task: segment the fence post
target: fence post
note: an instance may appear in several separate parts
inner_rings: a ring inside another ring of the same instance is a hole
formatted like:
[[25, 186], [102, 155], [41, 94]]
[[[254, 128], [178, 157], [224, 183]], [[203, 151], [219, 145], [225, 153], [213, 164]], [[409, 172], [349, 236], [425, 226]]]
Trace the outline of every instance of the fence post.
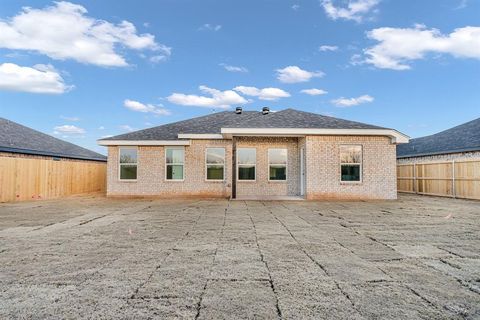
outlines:
[[413, 190], [415, 194], [419, 193], [417, 191], [417, 187], [416, 170], [416, 164], [414, 161], [413, 166]]
[[456, 198], [455, 181], [456, 177], [455, 176], [455, 160], [452, 160], [452, 192], [453, 198]]

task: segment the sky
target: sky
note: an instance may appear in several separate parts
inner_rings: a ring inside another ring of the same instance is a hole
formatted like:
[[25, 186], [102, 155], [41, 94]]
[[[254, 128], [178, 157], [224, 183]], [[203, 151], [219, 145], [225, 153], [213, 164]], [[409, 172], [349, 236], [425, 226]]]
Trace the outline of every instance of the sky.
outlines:
[[242, 0], [82, 1], [69, 2], [2, 0], [0, 7], [0, 116], [104, 154], [106, 150], [95, 143], [97, 139], [242, 106], [247, 110], [259, 110], [266, 105], [273, 111], [291, 108], [393, 128], [413, 137], [428, 135], [480, 117], [480, 0]]

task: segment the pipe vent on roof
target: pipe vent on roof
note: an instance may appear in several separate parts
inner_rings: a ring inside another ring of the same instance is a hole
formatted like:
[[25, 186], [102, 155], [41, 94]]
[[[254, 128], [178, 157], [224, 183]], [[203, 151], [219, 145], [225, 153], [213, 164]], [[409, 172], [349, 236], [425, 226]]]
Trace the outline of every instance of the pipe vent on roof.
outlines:
[[235, 112], [237, 114], [242, 114], [243, 109], [241, 108], [243, 107], [236, 107]]
[[262, 114], [264, 115], [269, 114], [270, 110], [269, 111], [269, 107], [263, 107], [262, 110]]

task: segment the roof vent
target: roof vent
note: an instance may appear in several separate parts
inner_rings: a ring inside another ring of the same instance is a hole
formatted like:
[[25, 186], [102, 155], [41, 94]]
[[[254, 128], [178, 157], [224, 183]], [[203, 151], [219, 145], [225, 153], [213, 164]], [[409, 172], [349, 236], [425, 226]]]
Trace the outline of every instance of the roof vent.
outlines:
[[263, 107], [262, 110], [262, 114], [264, 115], [269, 114], [270, 110], [269, 111], [269, 107]]
[[235, 112], [237, 114], [242, 114], [243, 109], [241, 108], [243, 107], [236, 107]]

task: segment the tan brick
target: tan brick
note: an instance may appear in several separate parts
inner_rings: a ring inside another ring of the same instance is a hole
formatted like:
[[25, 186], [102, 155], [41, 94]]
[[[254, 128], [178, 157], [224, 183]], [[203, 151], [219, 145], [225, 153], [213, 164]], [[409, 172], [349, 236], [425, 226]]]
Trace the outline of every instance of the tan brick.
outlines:
[[[305, 169], [306, 173], [305, 190], [307, 199], [397, 199], [396, 182], [396, 149], [388, 137], [358, 136], [308, 136], [304, 138], [288, 137], [247, 137], [237, 138], [237, 148], [246, 147], [253, 147], [257, 149], [256, 182], [237, 181], [237, 196], [300, 196], [300, 149], [305, 147]], [[232, 170], [232, 140], [192, 140], [191, 145], [185, 147], [185, 169], [184, 181], [166, 181], [165, 176], [165, 161], [164, 146], [138, 146], [138, 172], [137, 181], [118, 181], [118, 147], [109, 147], [108, 168], [108, 182], [107, 195], [112, 196], [150, 196], [173, 197], [231, 197]], [[363, 146], [363, 162], [362, 183], [341, 183], [340, 178], [340, 157], [339, 146], [343, 144], [354, 144]], [[226, 148], [226, 162], [225, 181], [221, 182], [205, 181], [205, 148], [218, 146]], [[288, 148], [287, 181], [268, 181], [268, 152], [268, 148]]]
[[[306, 136], [306, 187], [307, 199], [396, 199], [397, 195], [396, 184], [396, 147], [390, 141], [388, 137], [354, 136]], [[361, 145], [363, 150], [362, 182], [356, 183], [350, 183], [341, 182], [340, 161], [340, 145], [348, 144]]]

